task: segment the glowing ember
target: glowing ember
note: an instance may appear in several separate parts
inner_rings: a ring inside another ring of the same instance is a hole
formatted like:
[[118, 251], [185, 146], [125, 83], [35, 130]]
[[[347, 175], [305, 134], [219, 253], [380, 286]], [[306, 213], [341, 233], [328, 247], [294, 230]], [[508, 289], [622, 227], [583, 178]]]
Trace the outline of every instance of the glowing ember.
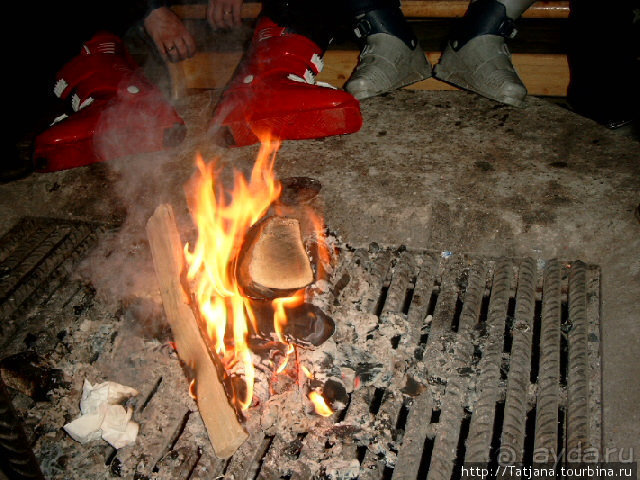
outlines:
[[197, 400], [196, 389], [196, 380], [194, 379], [192, 379], [189, 386], [189, 390], [188, 392], [191, 398], [195, 400]]
[[327, 417], [333, 414], [333, 410], [327, 405], [323, 396], [319, 392], [312, 390], [309, 394], [309, 398], [314, 405], [315, 411], [319, 415]]

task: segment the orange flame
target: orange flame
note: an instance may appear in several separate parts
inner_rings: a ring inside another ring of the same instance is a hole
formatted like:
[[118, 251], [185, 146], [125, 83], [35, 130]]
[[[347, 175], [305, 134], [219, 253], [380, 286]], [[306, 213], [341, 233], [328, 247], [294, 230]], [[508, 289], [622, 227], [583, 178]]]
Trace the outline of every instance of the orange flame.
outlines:
[[314, 405], [315, 411], [319, 415], [327, 417], [333, 415], [333, 410], [327, 405], [323, 395], [313, 389], [309, 394], [309, 398]]
[[[195, 286], [195, 295], [200, 312], [206, 322], [207, 331], [226, 368], [240, 363], [243, 369], [247, 390], [245, 398], [237, 400], [244, 411], [252, 404], [254, 372], [252, 354], [247, 344], [248, 326], [254, 319], [248, 300], [243, 297], [233, 274], [233, 266], [244, 236], [249, 228], [264, 215], [273, 201], [279, 196], [281, 188], [274, 174], [275, 155], [279, 147], [280, 142], [264, 138], [249, 181], [239, 172], [234, 172], [234, 186], [232, 192], [226, 192], [222, 186], [216, 183], [217, 175], [215, 162], [205, 163], [201, 156], [197, 157], [198, 174], [193, 178], [195, 195], [190, 198], [190, 209], [198, 231], [198, 240], [192, 252], [188, 243], [183, 250], [189, 267], [187, 277]], [[228, 339], [227, 332], [230, 328], [232, 341]]]
[[304, 374], [308, 379], [312, 379], [314, 378], [311, 372], [303, 365], [301, 365], [301, 368]]
[[[254, 375], [253, 357], [248, 344], [249, 329], [257, 330], [255, 315], [248, 299], [243, 296], [234, 274], [236, 260], [246, 233], [252, 225], [261, 219], [280, 195], [281, 187], [274, 174], [275, 157], [280, 145], [278, 140], [265, 137], [261, 143], [261, 147], [249, 180], [240, 172], [234, 172], [234, 185], [231, 191], [226, 191], [218, 180], [220, 172], [215, 162], [206, 163], [199, 154], [196, 159], [197, 171], [191, 183], [193, 195], [188, 197], [190, 210], [198, 231], [197, 243], [192, 250], [188, 242], [183, 249], [188, 266], [187, 278], [193, 286], [192, 290], [208, 334], [226, 370], [233, 369], [243, 375], [246, 386], [245, 398], [235, 398], [242, 410], [248, 409], [252, 403]], [[279, 374], [286, 369], [291, 355], [295, 352], [295, 346], [286, 340], [285, 333], [288, 319], [286, 309], [298, 306], [306, 302], [304, 289], [289, 297], [272, 300], [274, 330], [278, 340], [287, 346], [286, 352], [275, 373]], [[331, 254], [324, 236], [324, 223], [321, 216], [308, 207], [304, 212], [304, 218], [310, 221], [317, 244], [315, 252], [318, 275], [322, 278], [331, 260]], [[331, 415], [332, 411], [325, 403], [321, 394], [314, 392], [309, 396], [316, 405], [316, 411], [322, 415]], [[277, 210], [276, 214], [287, 214]]]

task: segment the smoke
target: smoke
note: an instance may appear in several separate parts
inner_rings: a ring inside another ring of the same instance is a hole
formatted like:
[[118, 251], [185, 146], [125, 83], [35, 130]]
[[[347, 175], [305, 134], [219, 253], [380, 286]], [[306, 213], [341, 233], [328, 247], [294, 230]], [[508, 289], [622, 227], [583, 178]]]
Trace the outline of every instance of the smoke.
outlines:
[[[140, 313], [140, 300], [145, 298], [159, 303], [158, 289], [145, 229], [146, 223], [158, 205], [169, 202], [173, 207], [183, 242], [195, 240], [195, 228], [189, 216], [185, 192], [185, 188], [195, 169], [195, 156], [201, 152], [206, 160], [223, 154], [231, 162], [243, 157], [253, 157], [255, 152], [229, 153], [211, 141], [211, 114], [218, 94], [205, 91], [174, 103], [169, 100], [168, 89], [161, 90], [158, 85], [166, 87], [166, 79], [155, 79], [153, 84], [143, 72], [157, 70], [157, 65], [144, 65], [132, 74], [123, 77], [118, 96], [102, 113], [96, 132], [95, 146], [111, 171], [113, 180], [109, 191], [103, 194], [115, 197], [119, 208], [116, 214], [120, 224], [114, 231], [104, 236], [97, 247], [82, 264], [79, 271], [83, 278], [91, 282], [101, 300]], [[172, 142], [167, 146], [166, 132], [183, 123], [186, 136], [179, 142]], [[151, 54], [148, 60], [154, 64], [158, 60]]]
[[[110, 190], [103, 195], [115, 197], [118, 208], [116, 214], [119, 224], [117, 228], [103, 237], [99, 245], [80, 267], [80, 274], [90, 281], [103, 301], [127, 305], [135, 304], [141, 298], [157, 298], [157, 286], [145, 230], [146, 223], [156, 207], [164, 202], [172, 204], [180, 220], [186, 219], [186, 205], [183, 186], [194, 170], [195, 153], [198, 149], [199, 137], [190, 134], [182, 117], [190, 115], [188, 107], [180, 116], [163, 93], [137, 72], [123, 80], [118, 97], [102, 112], [95, 136], [95, 147], [112, 173]], [[188, 134], [177, 145], [164, 147], [167, 132], [178, 127]], [[180, 227], [188, 232], [189, 227], [186, 223]]]

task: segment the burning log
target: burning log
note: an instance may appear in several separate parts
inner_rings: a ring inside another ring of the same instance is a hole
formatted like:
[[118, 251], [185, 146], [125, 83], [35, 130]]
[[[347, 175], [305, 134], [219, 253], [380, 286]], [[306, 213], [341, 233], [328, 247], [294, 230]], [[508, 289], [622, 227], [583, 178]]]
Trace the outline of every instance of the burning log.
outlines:
[[314, 274], [302, 240], [301, 231], [298, 220], [288, 217], [270, 216], [256, 223], [247, 233], [237, 261], [236, 272], [236, 277], [245, 295], [250, 297], [271, 299], [291, 296], [297, 291], [306, 287], [314, 281]]
[[181, 283], [184, 261], [182, 246], [171, 205], [160, 205], [149, 220], [146, 228], [164, 307], [173, 335], [179, 357], [194, 373], [195, 385], [198, 407], [216, 455], [220, 458], [229, 458], [248, 437], [226, 395], [223, 384], [218, 375], [218, 360], [204, 339], [194, 314], [189, 304], [189, 297]]

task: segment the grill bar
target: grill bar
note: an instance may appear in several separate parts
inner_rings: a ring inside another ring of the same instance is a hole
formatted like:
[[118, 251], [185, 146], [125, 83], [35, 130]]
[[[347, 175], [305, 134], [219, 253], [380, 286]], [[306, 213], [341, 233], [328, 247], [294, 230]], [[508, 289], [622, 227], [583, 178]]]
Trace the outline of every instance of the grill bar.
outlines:
[[535, 289], [537, 282], [535, 261], [529, 258], [522, 261], [519, 269], [515, 316], [512, 331], [512, 343], [501, 442], [503, 456], [498, 459], [501, 465], [512, 465], [523, 461], [526, 427], [527, 407], [527, 394], [529, 390], [533, 327], [535, 307]]
[[[568, 334], [568, 395], [567, 434], [567, 452], [577, 452], [589, 448], [589, 368], [588, 347], [587, 343], [588, 335], [588, 324], [586, 308], [586, 267], [584, 263], [577, 261], [571, 265], [569, 280], [569, 320], [570, 330]], [[573, 456], [572, 460], [576, 461], [580, 459]]]
[[416, 279], [413, 294], [407, 315], [407, 319], [409, 330], [407, 341], [413, 344], [417, 344], [420, 340], [425, 320], [428, 314], [431, 298], [434, 292], [434, 275], [435, 277], [434, 259], [430, 256], [424, 256], [422, 265]]
[[557, 453], [558, 439], [558, 423], [560, 364], [560, 335], [561, 313], [561, 270], [558, 260], [553, 260], [548, 263], [544, 273], [544, 278], [540, 346], [540, 354], [538, 383], [539, 387], [537, 401], [534, 451], [542, 454], [543, 460]]
[[395, 480], [415, 480], [419, 472], [421, 458], [429, 430], [430, 423], [426, 420], [430, 418], [433, 406], [432, 394], [428, 386], [413, 402], [408, 417], [402, 447], [399, 451], [392, 479]]
[[495, 407], [498, 400], [498, 388], [504, 343], [504, 333], [513, 273], [512, 263], [506, 259], [497, 264], [493, 280], [487, 325], [487, 343], [484, 349], [480, 367], [478, 382], [481, 390], [471, 420], [469, 434], [470, 440], [467, 444], [465, 461], [484, 464], [488, 464], [495, 417]]

